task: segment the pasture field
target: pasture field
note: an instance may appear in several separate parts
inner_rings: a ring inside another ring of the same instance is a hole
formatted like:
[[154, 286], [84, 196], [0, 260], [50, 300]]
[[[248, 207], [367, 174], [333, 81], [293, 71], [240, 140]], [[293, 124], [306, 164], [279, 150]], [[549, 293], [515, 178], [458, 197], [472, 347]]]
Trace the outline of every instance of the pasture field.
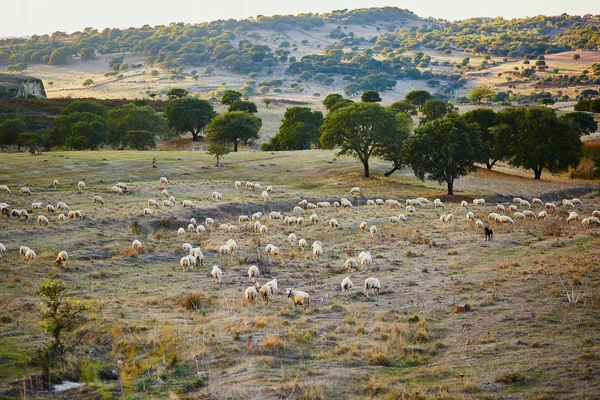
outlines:
[[[221, 167], [214, 167], [214, 159], [203, 152], [153, 151], [50, 152], [39, 155], [4, 153], [0, 154], [0, 183], [10, 187], [12, 194], [0, 192], [0, 201], [30, 212], [29, 220], [0, 217], [0, 241], [8, 250], [0, 262], [0, 398], [130, 399], [189, 398], [224, 399], [497, 399], [592, 399], [600, 396], [600, 226], [583, 227], [580, 221], [566, 223], [570, 211], [559, 206], [562, 199], [578, 197], [583, 203], [574, 210], [583, 218], [600, 209], [599, 182], [570, 180], [567, 176], [542, 175], [543, 181], [534, 181], [528, 173], [502, 166], [492, 171], [480, 170], [455, 182], [455, 197], [444, 196], [445, 188], [435, 183], [417, 181], [409, 170], [400, 170], [387, 179], [381, 176], [390, 166], [375, 159], [370, 166], [375, 178], [361, 178], [358, 161], [320, 150], [296, 152], [240, 152], [224, 156]], [[78, 333], [82, 346], [67, 358], [66, 380], [86, 383], [83, 387], [62, 393], [43, 392], [38, 369], [31, 361], [38, 346], [48, 340], [42, 329], [36, 289], [45, 276], [64, 280], [72, 298], [89, 301], [95, 307]], [[494, 241], [485, 241], [482, 230], [467, 221], [460, 200], [467, 200], [474, 215], [485, 222], [497, 203], [512, 204], [513, 197], [556, 202], [559, 210], [545, 219], [518, 221], [513, 225], [492, 225]], [[259, 266], [261, 285], [276, 277], [279, 289], [269, 304], [248, 304], [244, 298], [250, 264]], [[60, 200], [83, 213], [83, 219], [58, 223], [56, 214], [32, 210], [31, 203], [55, 204]], [[219, 224], [242, 226], [237, 217], [260, 211], [269, 230], [265, 236], [250, 229], [223, 232]], [[335, 202], [343, 196], [352, 202], [353, 209], [325, 208], [292, 213], [299, 200]], [[184, 272], [179, 264], [185, 242], [203, 248], [204, 263]], [[418, 207], [413, 215], [404, 210], [404, 200], [417, 197], [442, 198], [447, 208]], [[322, 241], [324, 253], [320, 259], [286, 240], [291, 232], [309, 242]], [[191, 217], [203, 224], [207, 216], [216, 219], [206, 234], [176, 235], [177, 228], [188, 226]], [[176, 206], [152, 208], [154, 214], [146, 218], [141, 214], [149, 198], [162, 202], [163, 187], [178, 200]], [[287, 287], [308, 292], [312, 300], [308, 310], [296, 309], [284, 293]], [[374, 262], [364, 270], [345, 270], [344, 260], [369, 250]], [[260, 191], [233, 188], [235, 180], [273, 186], [268, 202], [261, 202]], [[306, 224], [292, 227], [268, 218], [270, 210], [306, 218]], [[368, 276], [381, 280], [381, 292], [366, 298], [361, 285]], [[402, 209], [366, 205], [367, 199], [399, 199]], [[240, 248], [232, 255], [219, 257], [218, 249], [232, 237]], [[37, 258], [29, 265], [18, 255], [21, 244], [36, 250]], [[222, 286], [206, 275], [216, 261], [224, 272]], [[339, 283], [348, 275], [355, 285], [347, 297], [342, 294]], [[61, 249], [70, 253], [66, 267], [56, 266], [54, 260]], [[374, 237], [357, 229], [363, 220], [379, 229]], [[263, 248], [270, 242], [282, 250], [278, 257], [267, 256]], [[124, 195], [112, 195], [109, 189], [119, 181], [128, 187]], [[51, 220], [47, 227], [36, 226], [36, 217], [42, 213]], [[407, 221], [399, 225], [388, 222], [390, 217], [406, 213]], [[441, 224], [439, 216], [450, 213], [456, 216], [452, 224]], [[472, 198], [486, 198], [486, 206], [472, 207]], [[329, 229], [328, 219], [336, 218], [342, 229]], [[19, 196], [22, 185], [31, 188], [32, 196]], [[92, 204], [94, 194], [104, 197], [105, 205]], [[210, 200], [212, 191], [222, 192], [223, 201]], [[131, 250], [134, 238], [143, 242], [142, 250]], [[317, 225], [307, 223], [312, 212], [320, 217]], [[192, 200], [195, 208], [182, 208], [181, 200]], [[158, 184], [161, 175], [170, 179], [166, 188]], [[353, 186], [361, 187], [360, 196], [349, 195]], [[86, 190], [79, 192], [76, 183], [85, 180]], [[458, 303], [464, 303], [468, 311], [456, 312]]]

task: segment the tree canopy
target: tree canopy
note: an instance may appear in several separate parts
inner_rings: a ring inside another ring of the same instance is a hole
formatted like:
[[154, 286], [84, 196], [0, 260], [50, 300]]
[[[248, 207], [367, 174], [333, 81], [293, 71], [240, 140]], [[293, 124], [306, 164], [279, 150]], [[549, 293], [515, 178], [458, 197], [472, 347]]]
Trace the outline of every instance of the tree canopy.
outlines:
[[319, 111], [313, 111], [309, 108], [305, 107], [291, 107], [286, 110], [278, 133], [267, 143], [264, 143], [261, 148], [266, 151], [283, 150], [297, 150], [310, 149], [312, 145], [319, 146], [319, 129], [323, 122], [323, 114]]
[[232, 111], [215, 117], [206, 127], [207, 138], [211, 143], [228, 145], [233, 144], [233, 151], [237, 152], [239, 143], [243, 142], [247, 143], [252, 140], [259, 138], [259, 131], [262, 125], [262, 120], [253, 114], [241, 111]]
[[489, 100], [493, 99], [496, 95], [496, 94], [492, 89], [485, 87], [479, 87], [481, 88], [476, 88], [471, 91], [467, 96], [470, 101], [479, 104], [485, 99]]
[[240, 100], [236, 100], [229, 105], [228, 111], [242, 111], [250, 113], [257, 113], [258, 111], [256, 104], [253, 102]]
[[412, 119], [407, 115], [403, 113], [396, 114], [397, 126], [397, 131], [395, 135], [387, 137], [381, 148], [377, 149], [374, 153], [374, 155], [384, 160], [392, 163], [392, 169], [383, 174], [389, 176], [404, 166], [406, 162], [404, 147], [404, 143], [406, 139], [410, 134], [413, 123]]
[[431, 95], [428, 91], [422, 90], [415, 90], [406, 94], [405, 99], [408, 102], [415, 105], [421, 112], [422, 108], [426, 101], [432, 99]]
[[382, 100], [378, 92], [373, 90], [366, 90], [361, 96], [361, 101], [364, 102], [381, 102]]
[[193, 140], [203, 139], [201, 134], [206, 126], [216, 115], [212, 105], [208, 101], [187, 97], [175, 99], [170, 101], [165, 110], [164, 115], [170, 128], [178, 135], [188, 132], [192, 133]]
[[16, 118], [8, 119], [0, 123], [0, 144], [5, 145], [12, 145], [17, 144], [20, 151], [20, 143], [17, 141], [19, 134], [26, 131], [27, 127], [25, 123], [22, 119]]
[[150, 132], [156, 135], [168, 137], [169, 131], [166, 121], [149, 106], [138, 106], [132, 103], [128, 103], [121, 107], [110, 110], [107, 114], [108, 138], [108, 143], [115, 148], [123, 146], [130, 146], [125, 137], [129, 131], [141, 131]]
[[221, 104], [228, 105], [230, 105], [235, 102], [241, 99], [242, 98], [242, 94], [240, 92], [232, 90], [226, 90], [223, 94], [221, 98]]

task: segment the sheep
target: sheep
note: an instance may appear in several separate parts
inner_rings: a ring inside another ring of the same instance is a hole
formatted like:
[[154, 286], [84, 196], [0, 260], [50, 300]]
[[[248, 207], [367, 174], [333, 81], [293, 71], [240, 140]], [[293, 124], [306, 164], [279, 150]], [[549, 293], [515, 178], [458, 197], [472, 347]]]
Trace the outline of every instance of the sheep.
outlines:
[[85, 182], [81, 181], [79, 182], [78, 182], [77, 186], [79, 191], [82, 191], [86, 189], [86, 187]]
[[69, 206], [66, 203], [62, 202], [58, 202], [56, 208], [56, 210], [62, 210], [67, 211], [69, 210]]
[[526, 217], [523, 213], [519, 212], [515, 212], [514, 214], [513, 212], [513, 216], [518, 220], [519, 219], [525, 219]]
[[496, 213], [489, 213], [487, 219], [488, 217], [488, 222], [490, 222], [495, 221], [497, 217], [500, 217], [500, 215]]
[[208, 225], [213, 225], [214, 223], [214, 219], [209, 217], [208, 216], [205, 220], [205, 224]]
[[182, 203], [183, 208], [194, 208], [194, 205], [192, 201], [188, 200], [183, 200]]
[[127, 187], [124, 183], [120, 182], [115, 185], [115, 186], [120, 188], [123, 192], [126, 192], [127, 191]]
[[497, 209], [495, 210], [501, 211], [505, 211], [505, 206], [501, 204], [497, 204], [495, 208]]
[[291, 245], [295, 245], [297, 242], [297, 237], [294, 233], [290, 233], [288, 236], [288, 241], [289, 241]]
[[29, 249], [25, 254], [25, 260], [29, 263], [30, 263], [35, 260], [36, 256], [36, 254], [34, 250]]
[[186, 242], [182, 244], [182, 249], [186, 251], [190, 251], [192, 250], [192, 246], [191, 244]]
[[481, 198], [477, 199], [474, 199], [473, 201], [473, 205], [476, 206], [484, 206], [485, 204], [485, 199]]
[[173, 206], [173, 203], [171, 201], [167, 200], [163, 200], [163, 202], [162, 203], [164, 207], [169, 207], [169, 208]]
[[592, 212], [592, 216], [598, 218], [600, 218], [600, 212], [599, 210], [595, 210]]
[[575, 205], [582, 205], [582, 204], [581, 200], [577, 198], [574, 198], [570, 201]]
[[574, 203], [573, 202], [569, 200], [564, 199], [563, 198], [562, 203], [563, 208], [568, 209], [574, 209], [575, 207]]
[[302, 305], [305, 310], [310, 304], [310, 297], [308, 293], [302, 291], [294, 290], [290, 288], [286, 288], [286, 294], [289, 299], [294, 303], [296, 309], [298, 305]]
[[249, 181], [248, 181], [245, 183], [245, 187], [246, 189], [255, 190], [255, 184], [253, 182]]
[[222, 284], [222, 280], [223, 272], [219, 267], [217, 264], [214, 264], [210, 274], [215, 279], [215, 283]]
[[346, 199], [343, 199], [341, 202], [341, 207], [344, 208], [353, 208], [353, 206], [351, 202]]
[[400, 221], [405, 222], [406, 222], [407, 219], [405, 215], [403, 214], [399, 214], [398, 217]]
[[600, 219], [598, 217], [592, 216], [587, 218], [589, 223], [590, 224], [594, 223], [595, 224], [600, 225]]
[[314, 241], [312, 245], [312, 248], [319, 247], [323, 248], [322, 247], [322, 242], [317, 240], [318, 241]]
[[56, 179], [54, 179], [52, 185], [52, 186], [56, 188], [59, 184], [59, 181]]
[[535, 218], [536, 216], [537, 215], [533, 212], [529, 210], [525, 210], [522, 212], [525, 217], [531, 218]]
[[166, 177], [160, 177], [159, 182], [160, 186], [161, 185], [163, 184], [168, 185], [169, 182], [168, 181]]
[[434, 208], [437, 209], [438, 207], [441, 208], [445, 209], [446, 207], [443, 202], [439, 199], [435, 199], [433, 203], [434, 204]]
[[259, 293], [265, 304], [268, 304], [273, 294], [273, 287], [271, 283], [273, 281], [269, 281], [259, 289]]
[[416, 211], [415, 207], [411, 205], [406, 207], [406, 211], [410, 213], [415, 213]]
[[31, 192], [29, 188], [27, 187], [22, 187], [20, 190], [20, 195], [22, 196], [24, 195], [31, 196]]
[[56, 210], [54, 206], [49, 204], [46, 207], [46, 211], [50, 213], [54, 213]]
[[10, 212], [10, 216], [14, 217], [18, 217], [17, 218], [21, 216], [21, 211], [18, 209], [14, 209]]
[[229, 239], [226, 244], [229, 249], [230, 253], [231, 254], [233, 255], [235, 251], [239, 250], [238, 249], [238, 246], [234, 239]]
[[189, 256], [193, 257], [196, 262], [200, 262], [201, 265], [203, 265], [203, 261], [205, 257], [200, 247], [196, 247], [191, 249], [190, 250]]
[[196, 258], [190, 255], [187, 255], [186, 257], [189, 261], [189, 265], [190, 269], [193, 269], [196, 265]]
[[570, 222], [575, 220], [579, 220], [580, 217], [579, 216], [576, 212], [571, 212], [567, 220], [567, 223], [571, 223]]
[[240, 181], [235, 181], [234, 184], [235, 189], [240, 189], [242, 185]]
[[249, 281], [255, 283], [256, 283], [258, 278], [260, 277], [260, 273], [259, 268], [255, 265], [251, 265], [248, 270]]
[[262, 191], [261, 196], [261, 201], [266, 202], [269, 200], [269, 193], [266, 191]]
[[581, 224], [582, 222], [582, 225], [586, 227], [590, 225], [589, 218], [586, 218], [582, 219]]
[[513, 212], [518, 211], [518, 206], [513, 204], [512, 204], [510, 205], [509, 206], [509, 211]]
[[429, 199], [421, 197], [419, 197], [415, 200], [417, 200], [422, 204], [429, 204], [432, 202]]
[[468, 208], [468, 204], [467, 201], [463, 200], [462, 202], [461, 200], [461, 207], [466, 208]]
[[512, 202], [515, 203], [519, 203], [523, 200], [519, 197], [514, 197], [516, 198], [513, 198]]
[[270, 249], [269, 254], [273, 257], [277, 257], [279, 255], [280, 251], [279, 247], [273, 245]]
[[[94, 196], [93, 199], [93, 203], [96, 204], [100, 204], [104, 205], [104, 199], [100, 196]], [[155, 202], [157, 201], [151, 200], [154, 201], [156, 204], [157, 207], [158, 205], [159, 204]], [[149, 206], [151, 205], [149, 204], [148, 204]]]
[[445, 218], [445, 222], [448, 224], [451, 224], [454, 218], [454, 215], [450, 213], [448, 214], [447, 214]]
[[538, 219], [543, 219], [547, 217], [548, 217], [548, 212], [546, 211], [542, 211], [538, 213], [537, 216]]
[[331, 208], [331, 203], [326, 201], [321, 201], [323, 202], [317, 202], [317, 208]]
[[27, 210], [23, 209], [21, 210], [20, 211], [20, 217], [24, 219], [28, 219], [29, 218], [29, 214], [28, 214]]
[[374, 200], [369, 199], [368, 201], [367, 199], [366, 205], [369, 206], [376, 206], [376, 204]]
[[342, 281], [341, 284], [341, 288], [344, 295], [345, 296], [346, 296], [348, 291], [353, 287], [353, 284], [349, 277], [345, 277]]
[[188, 270], [187, 269], [191, 266], [190, 258], [189, 260], [188, 256], [185, 256], [180, 259], [180, 264], [183, 269], [184, 272]]
[[188, 233], [193, 233], [195, 231], [195, 227], [192, 223], [188, 224], [187, 229]]
[[541, 199], [537, 198], [533, 198], [531, 202], [532, 205], [543, 205], [543, 203]]
[[206, 233], [207, 232], [205, 227], [202, 225], [198, 225], [195, 230], [197, 234], [204, 233]]
[[180, 236], [186, 235], [185, 234], [185, 229], [180, 227], [177, 231], [177, 235]]
[[260, 225], [259, 229], [258, 227], [258, 232], [261, 234], [266, 235], [268, 232], [268, 227], [265, 225]]
[[174, 196], [170, 196], [168, 200], [172, 205], [177, 203], [176, 202], [176, 201]]
[[393, 224], [394, 223], [400, 224], [400, 222], [401, 222], [399, 218], [395, 216], [391, 216], [390, 218], [389, 216], [389, 222]]
[[298, 245], [303, 251], [307, 245], [307, 241], [304, 239], [300, 239], [298, 242]]
[[74, 214], [75, 219], [83, 219], [83, 216], [81, 211], [80, 210], [76, 210], [75, 209]]
[[304, 211], [304, 209], [303, 208], [299, 206], [295, 206], [292, 211], [295, 213], [303, 213]]
[[545, 206], [546, 210], [555, 212], [556, 210], [556, 204], [550, 202], [546, 202], [544, 206]]
[[261, 212], [257, 212], [253, 214], [252, 213], [251, 219], [252, 221], [256, 221], [261, 219], [263, 217], [263, 213]]
[[519, 203], [519, 206], [522, 207], [531, 208], [531, 205], [529, 201], [522, 199], [521, 199]]
[[514, 220], [508, 216], [503, 215], [503, 216], [500, 217], [500, 221], [501, 223], [505, 223], [514, 224]]
[[476, 222], [475, 220], [475, 226], [478, 228], [484, 228], [484, 224], [481, 220], [477, 220]]
[[307, 208], [308, 202], [306, 199], [304, 199], [300, 201], [297, 205], [303, 208]]
[[55, 262], [58, 265], [65, 266], [68, 259], [68, 254], [66, 251], [63, 251], [59, 252]]
[[316, 259], [320, 258], [323, 254], [324, 252], [321, 246], [320, 246], [313, 247], [313, 251], [312, 249], [313, 254]]
[[390, 209], [393, 208], [401, 208], [401, 204], [399, 201], [391, 199], [389, 199], [385, 201], [385, 203]]
[[42, 209], [43, 207], [43, 203], [39, 202], [34, 202], [36, 203], [32, 203], [32, 209]]
[[337, 220], [335, 218], [331, 218], [328, 223], [330, 229], [334, 227], [340, 229], [341, 229], [341, 227]]
[[42, 215], [39, 215], [37, 218], [37, 224], [40, 226], [44, 225], [48, 225], [49, 223], [49, 222], [48, 218]]
[[26, 246], [21, 246], [19, 250], [20, 257], [25, 257], [27, 252], [31, 249], [30, 248]]
[[310, 223], [313, 225], [317, 224], [319, 222], [319, 218], [318, 218], [317, 214], [312, 214], [309, 219]]
[[374, 225], [372, 225], [369, 230], [370, 232], [371, 237], [374, 238], [378, 231], [376, 226]]
[[468, 212], [466, 215], [466, 220], [468, 221], [472, 221], [476, 218], [475, 217], [473, 213], [474, 212]]
[[370, 277], [365, 280], [364, 285], [364, 291], [363, 291], [367, 298], [368, 296], [369, 298], [369, 291], [371, 291], [376, 294], [380, 294], [379, 293], [381, 286], [380, 281], [376, 278]]
[[360, 262], [361, 270], [364, 270], [368, 265], [372, 264], [372, 257], [370, 253], [368, 252], [361, 252], [358, 257], [358, 261]]
[[254, 191], [258, 191], [262, 189], [260, 184], [256, 183], [254, 185]]
[[139, 240], [137, 240], [137, 239], [132, 242], [132, 247], [133, 249], [137, 249], [142, 248], [142, 244], [140, 240], [139, 242]]
[[303, 225], [305, 220], [304, 219], [303, 217], [298, 217], [296, 221], [296, 225], [301, 226], [299, 225]]
[[111, 193], [114, 194], [121, 195], [123, 194], [123, 190], [120, 187], [116, 186], [112, 186], [111, 189]]
[[153, 214], [151, 209], [149, 208], [144, 208], [143, 212], [143, 216], [145, 217], [152, 216]]
[[6, 192], [7, 194], [11, 194], [11, 192], [9, 188], [5, 185], [0, 185], [0, 192]]
[[384, 205], [385, 203], [383, 199], [376, 199], [375, 201], [376, 205]]
[[219, 254], [220, 258], [221, 258], [226, 255], [228, 255], [230, 254], [230, 250], [229, 246], [225, 245], [221, 245], [219, 249]]
[[272, 193], [273, 189], [272, 186], [268, 185], [270, 186], [267, 186], [266, 191], [268, 193]]
[[273, 211], [269, 213], [269, 219], [274, 220], [281, 220], [283, 219], [282, 215], [279, 212]]
[[5, 246], [1, 243], [0, 244], [0, 260], [2, 257], [2, 255], [6, 254], [7, 251]]
[[345, 262], [344, 264], [346, 268], [350, 271], [354, 268], [358, 269], [359, 264], [357, 260], [354, 258], [348, 258]]
[[259, 293], [258, 292], [256, 286], [249, 286], [245, 291], [244, 295], [248, 303], [253, 303], [258, 296]]
[[64, 214], [60, 213], [62, 214], [59, 214], [58, 219], [59, 222], [64, 222], [67, 218]]

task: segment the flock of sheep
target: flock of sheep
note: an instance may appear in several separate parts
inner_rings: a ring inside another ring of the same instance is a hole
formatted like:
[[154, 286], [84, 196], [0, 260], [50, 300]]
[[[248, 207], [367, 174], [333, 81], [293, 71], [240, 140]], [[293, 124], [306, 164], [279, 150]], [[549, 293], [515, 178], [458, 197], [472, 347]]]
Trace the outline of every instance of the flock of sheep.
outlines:
[[[268, 215], [258, 212], [248, 215], [240, 215], [237, 219], [237, 225], [222, 223], [217, 226], [214, 218], [206, 217], [201, 225], [192, 217], [187, 226], [178, 228], [176, 233], [179, 238], [194, 234], [209, 235], [214, 229], [225, 233], [250, 232], [267, 237], [278, 230], [291, 229], [295, 230], [286, 237], [292, 247], [296, 246], [303, 251], [309, 246], [307, 240], [297, 235], [302, 225], [316, 225], [320, 223], [317, 209], [340, 209], [336, 217], [344, 218], [344, 210], [359, 210], [364, 207], [386, 207], [390, 209], [404, 209], [404, 213], [390, 216], [386, 221], [392, 226], [406, 223], [411, 217], [428, 209], [446, 211], [446, 205], [439, 199], [431, 201], [423, 197], [405, 200], [404, 204], [394, 199], [368, 199], [363, 206], [355, 206], [346, 197], [334, 202], [326, 201], [311, 202], [303, 198], [292, 209], [289, 216], [272, 210]], [[465, 219], [474, 228], [483, 228], [492, 224], [513, 224], [529, 219], [547, 219], [553, 214], [557, 214], [558, 206], [550, 202], [543, 203], [541, 199], [535, 198], [530, 201], [514, 197], [512, 204], [497, 204], [487, 216], [487, 225], [481, 218], [477, 219], [475, 214], [481, 214], [486, 204], [485, 199], [476, 199], [470, 204], [463, 200], [460, 205], [465, 211]], [[65, 202], [59, 202], [55, 205], [38, 202], [32, 203], [31, 211], [14, 209], [6, 202], [0, 202], [1, 216], [29, 219], [30, 213], [41, 212], [52, 214], [63, 211], [57, 218], [57, 222], [64, 222], [68, 219], [83, 219], [83, 213], [79, 210], [71, 210]], [[257, 265], [251, 265], [248, 269], [249, 281], [253, 284], [245, 289], [245, 299], [251, 304], [260, 297], [266, 305], [278, 291], [278, 283], [276, 277], [261, 285], [257, 282], [262, 275]], [[562, 200], [561, 207], [570, 211], [566, 223], [580, 220], [583, 226], [588, 227], [593, 224], [600, 224], [600, 210], [593, 211], [592, 215], [582, 218], [574, 209], [583, 204], [579, 199]], [[202, 247], [185, 242], [181, 247], [187, 254], [181, 258], [179, 263], [185, 272], [204, 262], [205, 257]], [[163, 207], [172, 208], [179, 204], [184, 208], [195, 209], [194, 201], [189, 200], [176, 201], [167, 190], [169, 183], [166, 177], [161, 177], [159, 183]], [[355, 258], [351, 257], [345, 260], [344, 267], [351, 273], [354, 269], [366, 271], [373, 262], [371, 252], [363, 251]], [[310, 294], [287, 287], [286, 294], [296, 307], [300, 305], [306, 309], [310, 304]], [[261, 202], [266, 203], [274, 189], [269, 185], [264, 191], [259, 183], [245, 182], [244, 189], [260, 193]], [[232, 237], [217, 249], [220, 258], [231, 256], [241, 249]], [[370, 293], [378, 294], [381, 289], [381, 281], [375, 277], [367, 277], [363, 284], [363, 294], [368, 297]], [[374, 239], [379, 233], [377, 225], [361, 221], [357, 228], [359, 232], [367, 232]], [[265, 256], [277, 259], [282, 253], [278, 245], [269, 242], [264, 248]], [[141, 214], [145, 217], [153, 217], [153, 209], [161, 207], [157, 199], [149, 199]], [[310, 247], [314, 258], [318, 260], [324, 254], [325, 248], [321, 241], [315, 240]], [[216, 261], [209, 274], [217, 284], [222, 284], [224, 273]], [[19, 248], [20, 256], [30, 263], [35, 260], [36, 252], [25, 245]], [[346, 295], [354, 287], [350, 277], [346, 276], [340, 283], [342, 293]], [[438, 217], [442, 225], [454, 224], [457, 219], [452, 213], [444, 213]], [[121, 182], [111, 187], [111, 194], [121, 195], [127, 192], [127, 186]], [[329, 218], [326, 222], [327, 229], [342, 229], [342, 224], [335, 218]], [[65, 265], [69, 257], [66, 251], [59, 251], [56, 260], [56, 265]], [[51, 221], [41, 213], [37, 218], [37, 224], [42, 227], [48, 225]], [[105, 200], [96, 194], [92, 199], [93, 204], [104, 206]], [[215, 190], [210, 198], [215, 201], [223, 201], [223, 195]], [[0, 195], [10, 195], [11, 191], [6, 185], [0, 185]], [[24, 186], [20, 191], [20, 196], [32, 196], [31, 190]], [[140, 249], [144, 246], [140, 240], [133, 240], [132, 249]], [[355, 197], [361, 194], [360, 187], [353, 187], [349, 193]], [[7, 251], [6, 247], [0, 242], [0, 260]], [[79, 191], [86, 191], [86, 185], [82, 180], [77, 186]], [[236, 190], [243, 190], [241, 181], [233, 183]], [[54, 179], [52, 186], [57, 187], [60, 183]], [[270, 222], [270, 229], [264, 222], [268, 218]], [[308, 219], [304, 218], [305, 213], [310, 213]], [[539, 212], [532, 211], [539, 206]], [[511, 212], [512, 216], [505, 213]]]

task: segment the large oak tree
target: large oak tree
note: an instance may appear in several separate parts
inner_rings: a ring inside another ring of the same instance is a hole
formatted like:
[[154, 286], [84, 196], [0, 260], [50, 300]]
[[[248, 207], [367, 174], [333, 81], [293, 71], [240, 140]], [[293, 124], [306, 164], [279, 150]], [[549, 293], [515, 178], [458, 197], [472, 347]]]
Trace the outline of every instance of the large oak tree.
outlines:
[[208, 101], [187, 97], [175, 99], [170, 101], [165, 110], [164, 115], [170, 128], [178, 134], [182, 134], [189, 131], [193, 135], [193, 140], [203, 139], [201, 134], [206, 126], [216, 115], [212, 105]]
[[210, 142], [218, 144], [233, 144], [233, 152], [237, 152], [239, 143], [248, 141], [259, 138], [258, 133], [262, 125], [262, 120], [253, 114], [241, 111], [231, 111], [216, 117], [206, 126], [207, 138]]

